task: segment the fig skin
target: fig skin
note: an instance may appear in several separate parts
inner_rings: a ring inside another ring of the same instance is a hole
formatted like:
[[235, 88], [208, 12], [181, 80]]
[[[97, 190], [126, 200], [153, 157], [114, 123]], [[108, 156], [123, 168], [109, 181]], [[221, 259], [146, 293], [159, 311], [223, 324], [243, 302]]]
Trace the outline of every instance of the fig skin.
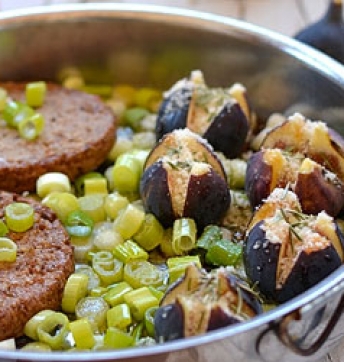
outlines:
[[213, 120], [203, 136], [213, 146], [215, 150], [221, 151], [226, 157], [232, 159], [240, 156], [244, 149], [246, 143], [246, 139], [249, 131], [249, 123], [247, 118], [239, 103], [232, 103], [225, 106]]
[[184, 338], [184, 317], [183, 313], [182, 308], [177, 302], [173, 304], [169, 304], [161, 307], [156, 310], [154, 317], [155, 334], [155, 338], [158, 343], [162, 340], [163, 342], [175, 340]]
[[[236, 276], [221, 268], [213, 272], [213, 276], [191, 264], [187, 267], [185, 275], [175, 282], [167, 291], [155, 315], [154, 321], [156, 334], [155, 337], [157, 341], [168, 341], [205, 333], [208, 331], [224, 327], [241, 322], [258, 314], [262, 313], [262, 306], [254, 294], [249, 292], [245, 287], [246, 283]], [[235, 306], [235, 303], [240, 304], [240, 308]], [[237, 293], [240, 288], [240, 295]]]
[[[263, 294], [267, 301], [281, 303], [285, 302], [305, 291], [319, 282], [330, 274], [341, 265], [342, 261], [333, 243], [323, 249], [307, 252], [304, 250], [300, 252], [288, 276], [281, 287], [277, 288], [277, 282], [276, 278], [281, 247], [281, 243], [272, 242], [267, 239], [266, 232], [262, 227], [264, 219], [254, 225], [250, 231], [245, 242], [243, 257], [246, 273], [251, 282], [256, 284], [261, 293]], [[340, 235], [341, 242], [343, 246], [343, 237]], [[337, 227], [336, 232], [340, 232]]]
[[155, 215], [164, 227], [169, 227], [175, 218], [175, 215], [172, 208], [171, 197], [168, 185], [168, 175], [166, 170], [163, 166], [163, 164], [161, 160], [154, 163], [147, 169], [146, 169], [141, 178], [140, 185], [140, 193], [142, 201], [145, 206], [146, 213], [151, 213]]
[[278, 258], [281, 246], [279, 243], [270, 243], [265, 237], [265, 231], [261, 227], [264, 221], [262, 219], [252, 227], [245, 242], [243, 252], [243, 260], [247, 276], [252, 283], [258, 283], [258, 289], [263, 294], [267, 301], [277, 301], [276, 280], [276, 273], [278, 262]]
[[312, 164], [311, 169], [304, 172], [298, 172], [297, 179], [294, 188], [294, 190], [300, 201], [303, 212], [307, 214], [316, 214], [323, 210], [332, 216], [338, 216], [344, 205], [344, 185], [339, 179], [335, 179], [328, 177], [321, 166], [314, 162], [308, 161]]
[[215, 224], [224, 217], [230, 205], [231, 199], [229, 190], [224, 180], [212, 169], [208, 173], [201, 175], [191, 175], [188, 186], [188, 189], [184, 208], [183, 217], [189, 217], [194, 219], [199, 229], [202, 230], [208, 225]]
[[264, 151], [260, 151], [253, 154], [249, 159], [247, 164], [247, 168], [245, 180], [245, 191], [251, 204], [252, 208], [255, 208], [261, 204], [263, 200], [268, 197], [272, 190], [272, 167], [264, 162]]
[[187, 120], [190, 102], [192, 97], [192, 88], [186, 84], [170, 93], [162, 102], [158, 112], [155, 132], [156, 134], [156, 140], [158, 141], [166, 134], [171, 132], [176, 129], [182, 129], [186, 127]]

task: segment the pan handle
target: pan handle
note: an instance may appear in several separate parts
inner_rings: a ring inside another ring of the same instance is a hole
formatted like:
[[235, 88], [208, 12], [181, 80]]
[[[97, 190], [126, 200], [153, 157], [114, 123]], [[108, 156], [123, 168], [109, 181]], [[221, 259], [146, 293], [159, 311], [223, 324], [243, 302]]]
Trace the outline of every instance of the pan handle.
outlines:
[[[291, 313], [284, 317], [280, 322], [275, 324], [274, 332], [282, 343], [295, 353], [302, 356], [309, 356], [315, 353], [323, 346], [338, 322], [344, 309], [344, 295], [343, 293], [333, 313], [322, 331], [311, 345], [305, 347], [301, 346], [305, 336], [300, 338], [293, 335], [290, 331], [290, 322], [302, 319], [302, 313], [312, 310], [317, 306], [325, 299], [328, 301], [333, 299], [328, 295], [330, 294], [334, 297], [339, 291], [343, 291], [344, 283], [342, 282], [331, 290], [320, 300], [312, 302], [306, 305], [298, 310]], [[313, 329], [319, 324], [321, 317], [318, 321], [315, 315], [310, 329]], [[324, 306], [319, 311], [321, 315], [325, 308]]]

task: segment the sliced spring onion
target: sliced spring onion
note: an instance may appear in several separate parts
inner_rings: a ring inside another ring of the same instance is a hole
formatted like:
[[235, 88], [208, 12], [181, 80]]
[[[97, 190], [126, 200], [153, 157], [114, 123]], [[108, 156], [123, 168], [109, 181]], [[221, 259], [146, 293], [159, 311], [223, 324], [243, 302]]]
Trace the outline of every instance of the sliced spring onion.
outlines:
[[126, 208], [122, 210], [118, 217], [114, 220], [114, 230], [120, 233], [125, 240], [130, 238], [137, 233], [144, 221], [145, 217], [145, 212], [139, 208], [131, 204], [129, 204]]
[[114, 258], [107, 260], [97, 257], [97, 254], [106, 252], [97, 252], [92, 259], [92, 267], [99, 277], [103, 285], [107, 286], [108, 285], [121, 281], [123, 277], [123, 263], [120, 261]]
[[197, 242], [196, 246], [199, 248], [203, 249], [208, 250], [210, 246], [211, 245], [222, 238], [222, 232], [220, 227], [216, 225], [210, 225], [206, 226], [203, 232]]
[[14, 202], [6, 206], [5, 211], [5, 220], [8, 228], [13, 231], [18, 232], [24, 232], [31, 228], [34, 224], [34, 208], [29, 204], [21, 202]]
[[147, 332], [150, 337], [154, 337], [155, 336], [154, 317], [155, 313], [158, 308], [159, 307], [151, 307], [146, 310], [144, 316], [144, 321], [145, 327]]
[[169, 277], [169, 283], [172, 283], [185, 274], [185, 271], [188, 265], [192, 264], [192, 263], [197, 265], [200, 269], [202, 267], [200, 259], [198, 255], [186, 255], [188, 256], [173, 257], [168, 259], [167, 262]]
[[136, 243], [132, 240], [128, 240], [122, 244], [117, 245], [112, 251], [115, 258], [116, 258], [125, 264], [135, 260], [147, 260], [149, 256], [147, 252]]
[[92, 262], [109, 262], [113, 260], [113, 254], [109, 251], [102, 250], [102, 251], [95, 252], [92, 257]]
[[94, 271], [91, 266], [90, 266], [86, 264], [78, 264], [80, 265], [76, 265], [75, 272], [75, 273], [82, 274], [86, 274], [88, 277], [88, 292], [89, 292], [95, 288], [99, 287], [100, 285], [100, 280], [98, 276]]
[[113, 220], [119, 215], [119, 212], [128, 206], [129, 202], [128, 198], [122, 195], [117, 192], [115, 192], [106, 196], [104, 203], [104, 205], [105, 211], [108, 217]]
[[76, 306], [80, 299], [84, 298], [87, 294], [88, 284], [88, 276], [85, 274], [79, 274], [75, 273], [71, 274], [67, 280], [63, 293], [61, 307], [64, 312], [69, 313], [74, 313]]
[[92, 328], [90, 322], [85, 318], [81, 318], [83, 319], [78, 319], [69, 323], [69, 328], [71, 332], [77, 348], [82, 349], [91, 349], [95, 344], [95, 340]]
[[13, 262], [16, 260], [17, 256], [17, 247], [16, 243], [9, 238], [5, 237], [0, 237], [0, 262]]
[[59, 172], [49, 172], [42, 175], [37, 179], [36, 184], [36, 191], [39, 197], [44, 198], [49, 194], [53, 192], [71, 192], [71, 184], [69, 178], [66, 174]]
[[102, 179], [103, 177], [103, 175], [101, 173], [97, 172], [89, 172], [77, 178], [74, 183], [75, 189], [76, 194], [79, 196], [83, 196], [85, 193], [85, 180], [92, 179]]
[[221, 239], [215, 243], [210, 246], [206, 254], [206, 261], [207, 263], [219, 266], [234, 266], [238, 263], [241, 258], [243, 250], [242, 246], [229, 240]]
[[45, 82], [43, 81], [36, 81], [38, 82], [33, 82], [26, 84], [25, 94], [26, 98], [26, 102], [29, 106], [34, 107], [41, 107], [43, 104], [46, 96], [47, 86]]
[[11, 100], [9, 100], [5, 105], [5, 106], [2, 113], [2, 117], [5, 121], [8, 126], [13, 127], [14, 127], [14, 125], [13, 121], [14, 117], [18, 112], [20, 106], [18, 102]]
[[112, 250], [118, 245], [123, 243], [124, 241], [122, 237], [119, 233], [114, 230], [102, 230], [95, 235], [93, 241], [94, 242], [94, 246], [100, 250]]
[[58, 312], [54, 312], [54, 313], [47, 315], [42, 322], [38, 325], [37, 330], [37, 334], [39, 342], [45, 343], [50, 346], [54, 350], [58, 350], [63, 349], [66, 342], [66, 337], [68, 332], [68, 328], [69, 322], [68, 318], [65, 314]]
[[144, 131], [146, 132], [142, 132], [136, 133], [133, 137], [133, 148], [137, 148], [145, 150], [150, 150], [155, 146], [156, 142], [156, 136], [154, 132], [150, 131]]
[[30, 117], [25, 119], [18, 124], [18, 127], [19, 135], [23, 138], [30, 141], [36, 139], [43, 131], [45, 123], [45, 121], [42, 115], [37, 113]]
[[111, 161], [115, 161], [120, 155], [125, 153], [129, 151], [133, 148], [133, 143], [132, 138], [126, 137], [117, 137], [117, 139], [114, 145], [110, 151], [108, 155], [108, 159]]
[[119, 349], [126, 348], [132, 346], [134, 343], [134, 338], [130, 335], [129, 334], [114, 327], [109, 327], [106, 332], [105, 334], [104, 341], [104, 345], [106, 348], [110, 348]]
[[98, 194], [107, 195], [108, 193], [108, 187], [106, 178], [89, 178], [84, 180], [84, 191], [85, 195]]
[[108, 291], [107, 287], [99, 286], [94, 288], [90, 291], [89, 292], [89, 296], [92, 297], [103, 297], [107, 292]]
[[150, 251], [157, 247], [160, 243], [164, 235], [164, 229], [163, 227], [153, 214], [146, 214], [144, 221], [141, 227], [138, 232], [134, 236], [134, 240], [143, 248], [148, 251]]
[[139, 183], [142, 171], [141, 165], [139, 161], [129, 153], [122, 153], [117, 159], [114, 165], [113, 170], [113, 180], [115, 189], [121, 193], [134, 192], [138, 192]]
[[148, 287], [148, 288], [154, 296], [158, 299], [159, 302], [159, 304], [163, 297], [164, 297], [165, 293], [163, 290], [165, 290], [166, 285], [161, 285], [157, 287], [149, 286]]
[[133, 291], [129, 292], [124, 295], [124, 299], [130, 308], [132, 314], [137, 321], [143, 321], [146, 310], [152, 307], [157, 307], [159, 303], [158, 299], [155, 297], [147, 287], [143, 287], [138, 289], [134, 289]]
[[69, 235], [74, 236], [81, 237], [85, 237], [89, 236], [92, 232], [94, 224], [93, 220], [89, 215], [84, 212], [80, 210], [75, 210], [68, 214], [68, 215], [66, 220], [64, 224], [69, 234]]
[[103, 297], [106, 302], [112, 307], [119, 304], [124, 302], [124, 295], [129, 292], [133, 290], [133, 289], [127, 282], [123, 281], [123, 282], [118, 283], [113, 286], [109, 287], [108, 291], [105, 293]]
[[197, 228], [194, 220], [189, 218], [182, 218], [174, 221], [173, 228], [172, 243], [172, 247], [174, 251], [177, 255], [182, 255], [193, 249], [195, 247], [196, 243]]
[[71, 244], [73, 245], [75, 261], [79, 263], [87, 263], [89, 254], [94, 250], [93, 238], [91, 236], [89, 237], [79, 237], [71, 236]]
[[54, 311], [50, 310], [42, 310], [29, 319], [29, 320], [25, 325], [24, 330], [24, 334], [30, 338], [34, 340], [38, 340], [37, 329], [40, 324], [44, 321], [46, 317], [50, 315], [55, 313]]
[[35, 113], [35, 112], [32, 108], [25, 104], [11, 100], [11, 101], [7, 102], [2, 114], [3, 119], [4, 119], [9, 127], [18, 128], [19, 123], [28, 118], [32, 117]]
[[103, 195], [95, 194], [90, 194], [92, 195], [83, 196], [78, 198], [78, 201], [80, 209], [93, 219], [94, 223], [100, 222], [105, 220], [106, 219], [106, 215], [104, 207], [104, 197]]
[[65, 222], [69, 214], [73, 211], [80, 209], [77, 197], [71, 193], [65, 192], [52, 192], [45, 197], [42, 201], [42, 203], [52, 209], [57, 215], [59, 219], [63, 222]]
[[165, 274], [162, 269], [145, 260], [138, 260], [126, 263], [124, 267], [124, 272], [123, 276], [124, 280], [134, 288], [137, 288], [145, 286], [151, 286], [156, 287], [164, 284]]
[[149, 112], [147, 109], [140, 107], [134, 107], [126, 110], [123, 114], [123, 120], [124, 124], [130, 127], [136, 132], [141, 130], [141, 120], [149, 114]]
[[101, 297], [94, 297], [88, 296], [81, 299], [77, 304], [75, 310], [75, 314], [77, 319], [86, 318], [90, 322], [92, 329], [94, 333], [103, 333], [106, 328], [106, 317], [109, 307], [105, 300]]
[[107, 315], [107, 323], [108, 327], [113, 327], [118, 328], [122, 330], [124, 330], [132, 323], [132, 319], [130, 309], [128, 305], [124, 303], [122, 303], [115, 306], [108, 310]]
[[165, 256], [168, 257], [176, 256], [176, 254], [173, 249], [172, 246], [172, 239], [173, 229], [171, 228], [167, 228], [169, 229], [165, 229], [163, 236], [160, 243], [160, 249]]
[[131, 333], [135, 341], [136, 344], [141, 338], [143, 336], [144, 328], [145, 327], [143, 321], [137, 323], [134, 327]]

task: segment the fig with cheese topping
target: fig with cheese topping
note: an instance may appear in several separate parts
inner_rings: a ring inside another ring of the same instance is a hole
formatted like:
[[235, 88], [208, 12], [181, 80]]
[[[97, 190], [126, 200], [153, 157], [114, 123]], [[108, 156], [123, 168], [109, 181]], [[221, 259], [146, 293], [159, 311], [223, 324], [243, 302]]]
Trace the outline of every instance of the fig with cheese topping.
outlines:
[[272, 149], [262, 149], [251, 156], [248, 163], [247, 172], [245, 182], [245, 189], [252, 207], [258, 207], [270, 194], [277, 187], [285, 188], [288, 184], [297, 195], [300, 201], [303, 212], [310, 214], [316, 214], [323, 210], [332, 216], [336, 216], [342, 209], [344, 205], [344, 184], [336, 175], [323, 166], [300, 153], [292, 153], [276, 148]]
[[269, 301], [280, 303], [284, 302], [302, 293], [322, 280], [340, 266], [343, 260], [343, 252], [344, 238], [333, 218], [323, 211], [316, 215], [307, 215], [302, 213], [300, 204], [294, 193], [281, 189], [275, 189], [257, 213], [250, 225], [244, 247], [244, 264], [247, 275], [251, 282], [255, 284], [264, 297]]
[[334, 130], [328, 127], [324, 122], [318, 121], [313, 121], [306, 119], [303, 115], [296, 113], [284, 122], [269, 131], [261, 145], [262, 148], [279, 148], [293, 153], [298, 152], [313, 160], [326, 168], [330, 171], [337, 175], [340, 180], [344, 182], [344, 138]]
[[207, 142], [199, 136], [187, 129], [174, 131], [168, 134], [156, 145], [147, 158], [140, 184], [140, 194], [146, 211], [155, 215], [160, 222], [166, 227], [171, 227], [175, 218], [188, 217], [194, 219], [199, 230], [203, 229], [206, 225], [219, 223], [230, 205], [230, 195], [223, 166]]
[[209, 273], [191, 264], [187, 267], [185, 275], [169, 288], [161, 302], [161, 304], [155, 314], [154, 322], [155, 328], [155, 336], [158, 341], [168, 341], [201, 334], [216, 329], [245, 321], [261, 313], [262, 309], [261, 305], [255, 294], [251, 291], [246, 283], [227, 269], [223, 268], [216, 269]]
[[235, 84], [231, 87], [227, 89], [223, 88], [209, 88], [205, 83], [201, 72], [193, 71], [190, 78], [186, 78], [179, 81], [166, 93], [157, 116], [156, 135], [158, 141], [162, 136], [176, 129], [188, 128], [208, 140], [215, 150], [222, 152], [227, 158], [234, 158], [239, 156], [243, 151], [250, 129], [250, 123], [253, 122], [254, 116], [248, 102], [245, 87], [240, 84]]

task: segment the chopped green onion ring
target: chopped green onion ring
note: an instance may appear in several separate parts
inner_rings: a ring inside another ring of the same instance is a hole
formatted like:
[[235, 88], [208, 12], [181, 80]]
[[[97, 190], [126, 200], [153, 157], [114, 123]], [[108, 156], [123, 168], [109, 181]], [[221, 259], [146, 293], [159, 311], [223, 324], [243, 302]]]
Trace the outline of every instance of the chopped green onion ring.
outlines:
[[22, 120], [18, 123], [18, 130], [21, 137], [27, 140], [33, 140], [37, 138], [42, 132], [44, 128], [45, 121], [42, 115], [38, 113], [36, 113], [29, 117]]
[[94, 223], [91, 217], [84, 212], [80, 210], [74, 210], [68, 214], [65, 224], [66, 229], [71, 236], [83, 237], [87, 237], [91, 234], [93, 229]]
[[0, 262], [13, 262], [16, 260], [17, 252], [17, 245], [10, 238], [4, 237], [0, 237]]
[[5, 211], [5, 216], [7, 227], [11, 230], [17, 232], [25, 232], [33, 226], [34, 222], [34, 208], [29, 204], [21, 202], [14, 202], [6, 206]]

